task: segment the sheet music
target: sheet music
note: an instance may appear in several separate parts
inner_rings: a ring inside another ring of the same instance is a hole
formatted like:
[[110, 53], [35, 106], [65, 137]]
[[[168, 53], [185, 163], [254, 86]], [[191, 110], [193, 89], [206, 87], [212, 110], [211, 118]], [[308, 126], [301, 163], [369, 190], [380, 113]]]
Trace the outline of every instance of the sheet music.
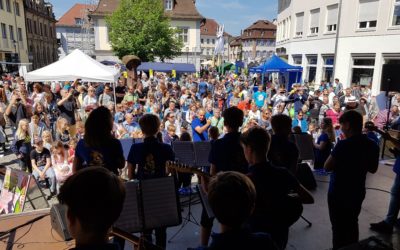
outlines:
[[138, 182], [137, 181], [133, 182], [125, 182], [126, 191], [126, 195], [124, 204], [123, 209], [119, 217], [114, 226], [122, 230], [132, 233], [134, 233], [142, 231], [142, 225], [139, 214], [138, 195]]
[[194, 142], [195, 163], [195, 166], [199, 167], [203, 167], [210, 166], [210, 164], [208, 160], [210, 151], [211, 149], [211, 143], [209, 142]]
[[144, 211], [145, 223], [145, 229], [149, 229], [170, 226], [175, 226], [181, 224], [181, 215], [175, 186], [174, 177], [163, 177], [165, 178], [150, 179], [141, 181], [142, 199]]
[[180, 141], [176, 141], [172, 143], [173, 150], [175, 153], [175, 157], [178, 162], [181, 163], [191, 166], [195, 166], [195, 156], [192, 142]]
[[315, 159], [314, 155], [313, 140], [312, 136], [308, 134], [296, 134], [294, 135], [295, 139], [295, 142], [298, 148], [299, 152], [299, 159], [302, 160], [313, 160]]

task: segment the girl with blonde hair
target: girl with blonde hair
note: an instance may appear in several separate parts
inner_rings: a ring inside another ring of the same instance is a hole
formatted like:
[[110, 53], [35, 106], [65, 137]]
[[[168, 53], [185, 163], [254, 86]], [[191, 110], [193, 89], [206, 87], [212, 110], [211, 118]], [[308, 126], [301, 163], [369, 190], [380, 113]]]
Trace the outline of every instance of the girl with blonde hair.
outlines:
[[26, 119], [21, 119], [18, 124], [18, 127], [12, 144], [11, 149], [13, 152], [17, 157], [19, 161], [19, 166], [22, 171], [27, 171], [32, 174], [32, 169], [30, 157], [30, 153], [32, 149], [31, 142], [31, 137], [29, 129], [29, 121]]

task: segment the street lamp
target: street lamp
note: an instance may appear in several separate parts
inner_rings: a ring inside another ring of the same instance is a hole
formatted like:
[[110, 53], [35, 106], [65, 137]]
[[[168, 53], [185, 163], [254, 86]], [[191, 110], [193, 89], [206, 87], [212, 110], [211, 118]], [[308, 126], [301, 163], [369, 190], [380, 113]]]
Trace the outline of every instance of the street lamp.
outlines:
[[189, 48], [190, 47], [186, 47], [187, 63], [188, 64]]

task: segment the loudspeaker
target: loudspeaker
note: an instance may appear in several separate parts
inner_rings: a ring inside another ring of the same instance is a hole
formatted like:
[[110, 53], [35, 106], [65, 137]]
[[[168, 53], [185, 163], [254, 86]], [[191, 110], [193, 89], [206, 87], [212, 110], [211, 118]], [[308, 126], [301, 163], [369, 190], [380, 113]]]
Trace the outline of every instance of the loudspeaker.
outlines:
[[72, 238], [69, 231], [67, 226], [66, 213], [67, 209], [66, 206], [59, 204], [54, 204], [51, 209], [50, 213], [51, 219], [51, 224], [53, 229], [66, 241], [72, 240]]
[[400, 92], [400, 64], [384, 64], [382, 69], [381, 90], [382, 91], [391, 91]]

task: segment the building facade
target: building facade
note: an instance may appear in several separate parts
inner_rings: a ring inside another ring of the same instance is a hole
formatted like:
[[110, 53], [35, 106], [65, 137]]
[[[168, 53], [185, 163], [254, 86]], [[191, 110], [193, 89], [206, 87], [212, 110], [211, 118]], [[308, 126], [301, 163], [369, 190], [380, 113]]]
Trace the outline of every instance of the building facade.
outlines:
[[236, 61], [242, 61], [242, 46], [241, 37], [239, 36], [232, 39], [229, 44], [230, 49], [229, 52], [229, 61], [233, 62]]
[[[200, 27], [201, 23], [204, 18], [198, 13], [194, 0], [163, 0], [165, 9], [165, 13], [170, 19], [170, 26], [178, 29], [182, 32], [178, 35], [182, 40], [184, 45], [182, 49], [182, 54], [172, 60], [166, 60], [167, 62], [188, 63], [192, 63], [196, 66], [196, 70], [200, 70], [200, 55], [201, 51], [200, 42]], [[114, 54], [109, 40], [107, 27], [105, 17], [113, 12], [118, 6], [120, 0], [100, 0], [98, 6], [90, 15], [93, 21], [95, 38], [95, 56], [98, 61], [106, 60], [119, 61], [119, 60]]]
[[43, 67], [58, 60], [58, 47], [56, 35], [56, 20], [53, 11], [53, 7], [50, 3], [43, 0], [24, 0], [24, 3], [27, 34], [29, 63], [33, 63], [30, 68], [32, 70]]
[[[217, 37], [217, 33], [219, 25], [214, 19], [206, 19], [206, 21], [201, 25], [200, 30], [201, 55], [200, 59], [201, 63], [212, 59], [213, 57], [216, 44], [218, 38]], [[229, 40], [230, 40], [232, 36], [224, 31], [224, 50], [223, 59], [227, 61], [229, 61]]]
[[62, 57], [70, 53], [75, 49], [79, 49], [89, 56], [93, 56], [95, 43], [94, 32], [93, 26], [91, 21], [88, 17], [89, 12], [93, 11], [96, 7], [95, 5], [79, 4], [75, 4], [72, 8], [67, 11], [57, 22], [56, 27], [57, 38], [60, 42], [59, 56]]
[[303, 81], [308, 82], [314, 82], [318, 83], [322, 80], [331, 81], [338, 77], [345, 87], [355, 84], [367, 85], [372, 84], [372, 90], [375, 95], [380, 91], [380, 84], [382, 72], [382, 65], [388, 63], [400, 64], [400, 0], [312, 0], [308, 1], [294, 0], [279, 0], [279, 6], [277, 40], [277, 53], [287, 58], [290, 64], [298, 65], [303, 67]]
[[276, 30], [277, 28], [275, 24], [267, 20], [258, 20], [250, 26], [244, 30], [241, 36], [242, 50], [243, 60], [248, 63], [258, 61], [259, 62], [263, 61], [272, 56], [275, 51], [275, 44]]
[[[0, 61], [4, 62], [21, 63], [28, 63], [27, 39], [26, 35], [25, 24], [25, 17], [24, 8], [22, 0], [0, 0], [0, 29], [1, 33], [0, 46]], [[0, 66], [0, 72], [9, 71], [5, 68], [1, 68], [4, 66]]]

